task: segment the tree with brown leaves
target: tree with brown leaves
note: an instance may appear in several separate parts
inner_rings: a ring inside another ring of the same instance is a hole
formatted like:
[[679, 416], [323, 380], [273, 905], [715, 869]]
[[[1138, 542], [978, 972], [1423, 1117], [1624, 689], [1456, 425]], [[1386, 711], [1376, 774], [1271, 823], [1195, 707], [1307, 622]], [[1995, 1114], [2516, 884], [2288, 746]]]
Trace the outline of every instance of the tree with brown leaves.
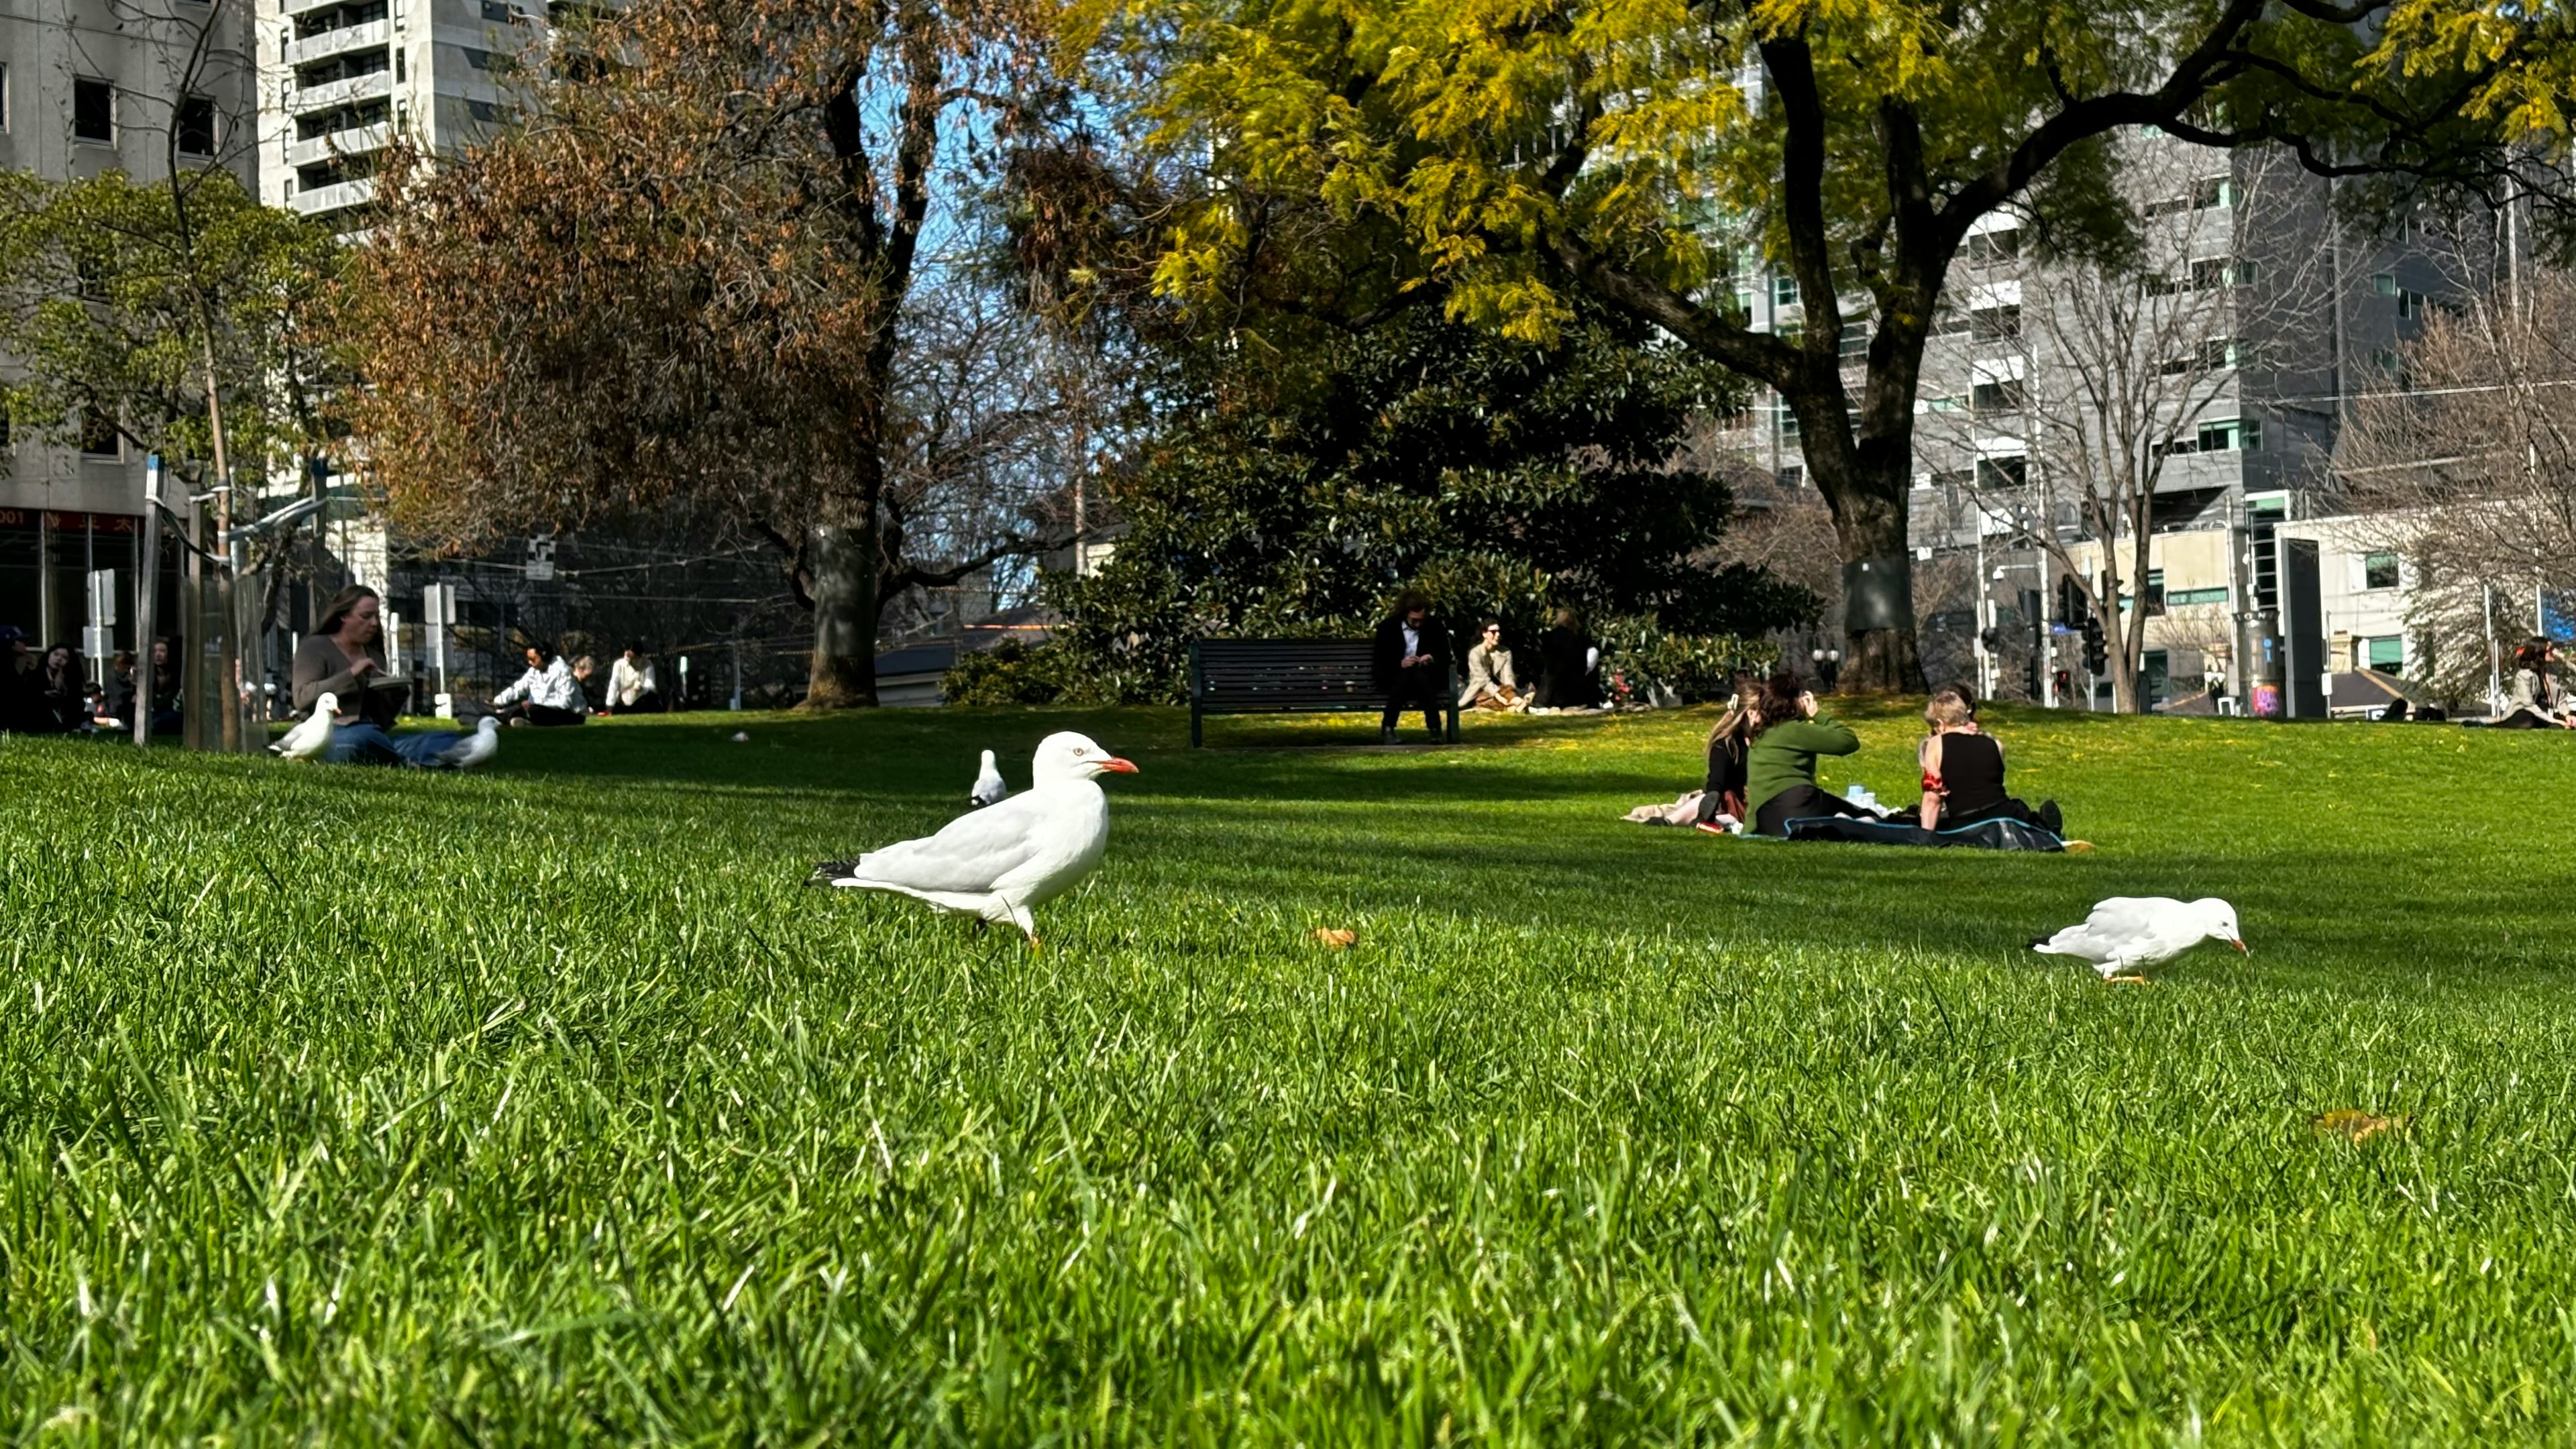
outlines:
[[1001, 452], [1043, 436], [1044, 397], [1024, 391], [1022, 406], [915, 416], [906, 399], [942, 394], [935, 382], [906, 385], [906, 367], [956, 378], [960, 336], [1009, 347], [1009, 328], [944, 326], [919, 339], [924, 285], [944, 270], [934, 251], [962, 235], [973, 159], [1026, 123], [1039, 88], [1043, 22], [1019, 0], [646, 0], [559, 41], [520, 126], [467, 156], [392, 165], [381, 183], [382, 223], [354, 290], [350, 334], [372, 383], [358, 426], [397, 523], [454, 545], [687, 507], [775, 545], [815, 624], [809, 707], [874, 704], [873, 653], [883, 604], [906, 588], [946, 585], [1001, 560], [1064, 546], [1071, 534], [1025, 486], [1038, 464], [1009, 474], [1029, 497], [948, 506], [932, 493], [991, 486]]

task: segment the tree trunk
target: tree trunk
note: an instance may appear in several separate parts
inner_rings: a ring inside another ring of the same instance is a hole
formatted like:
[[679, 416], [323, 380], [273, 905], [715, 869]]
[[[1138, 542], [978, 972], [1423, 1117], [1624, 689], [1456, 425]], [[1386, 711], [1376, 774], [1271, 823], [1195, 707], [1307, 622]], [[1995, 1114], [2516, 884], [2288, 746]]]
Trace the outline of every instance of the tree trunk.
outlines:
[[828, 526], [815, 529], [810, 573], [815, 635], [807, 696], [802, 707], [815, 710], [877, 706], [874, 658], [878, 613], [879, 541], [873, 520], [857, 526]]
[[1892, 486], [1880, 479], [1854, 478], [1824, 489], [1833, 513], [1843, 569], [1846, 646], [1838, 689], [1883, 692], [1923, 692], [1926, 683], [1919, 656], [1911, 577], [1906, 494], [1901, 478]]

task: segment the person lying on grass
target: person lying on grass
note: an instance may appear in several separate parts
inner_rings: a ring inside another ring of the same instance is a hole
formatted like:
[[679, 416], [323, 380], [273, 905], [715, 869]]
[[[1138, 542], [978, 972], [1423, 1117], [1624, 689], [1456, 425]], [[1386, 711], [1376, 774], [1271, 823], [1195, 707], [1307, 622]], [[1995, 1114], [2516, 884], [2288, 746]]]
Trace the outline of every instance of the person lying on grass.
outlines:
[[2013, 819], [2063, 836], [2061, 813], [2053, 800], [2043, 801], [2036, 811], [2004, 791], [2005, 763], [2002, 744], [1980, 730], [1971, 693], [1963, 686], [1943, 686], [1931, 696], [1924, 713], [1930, 732], [1919, 748], [1923, 791], [1918, 823], [1926, 830], [1960, 828], [1996, 818]]
[[1851, 755], [1860, 745], [1851, 729], [1819, 714], [1818, 702], [1797, 673], [1785, 671], [1773, 675], [1763, 688], [1746, 763], [1746, 803], [1753, 812], [1757, 833], [1786, 838], [1788, 820], [1829, 814], [1876, 820], [1879, 816], [1824, 792], [1816, 784], [1817, 757]]
[[381, 599], [374, 589], [354, 585], [333, 596], [314, 632], [299, 644], [292, 664], [292, 695], [298, 715], [308, 715], [322, 695], [334, 695], [343, 708], [334, 717], [334, 734], [323, 759], [329, 763], [389, 764], [428, 768], [438, 765], [438, 756], [461, 737], [454, 731], [432, 731], [395, 738], [393, 731], [410, 686], [387, 677], [380, 645]]

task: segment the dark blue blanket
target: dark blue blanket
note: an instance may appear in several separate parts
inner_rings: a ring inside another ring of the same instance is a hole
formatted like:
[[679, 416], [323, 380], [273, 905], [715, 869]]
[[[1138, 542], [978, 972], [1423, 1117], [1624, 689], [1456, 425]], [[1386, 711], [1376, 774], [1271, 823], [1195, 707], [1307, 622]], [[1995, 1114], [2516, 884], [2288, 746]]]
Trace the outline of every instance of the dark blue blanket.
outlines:
[[1931, 847], [1966, 847], [2001, 850], [2062, 852], [2066, 845], [2061, 838], [2041, 828], [2011, 819], [1992, 819], [1953, 829], [1927, 830], [1914, 823], [1868, 821], [1840, 816], [1792, 818], [1785, 825], [1788, 839]]

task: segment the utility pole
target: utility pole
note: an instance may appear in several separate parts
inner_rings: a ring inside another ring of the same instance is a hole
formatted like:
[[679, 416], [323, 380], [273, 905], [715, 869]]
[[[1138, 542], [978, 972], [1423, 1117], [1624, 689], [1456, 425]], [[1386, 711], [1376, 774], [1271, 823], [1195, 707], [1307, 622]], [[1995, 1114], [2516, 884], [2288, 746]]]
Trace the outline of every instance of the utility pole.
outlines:
[[157, 630], [157, 588], [159, 568], [163, 465], [160, 453], [149, 453], [146, 463], [141, 553], [138, 564], [135, 692], [133, 738], [137, 748], [148, 747], [158, 691], [154, 659]]

